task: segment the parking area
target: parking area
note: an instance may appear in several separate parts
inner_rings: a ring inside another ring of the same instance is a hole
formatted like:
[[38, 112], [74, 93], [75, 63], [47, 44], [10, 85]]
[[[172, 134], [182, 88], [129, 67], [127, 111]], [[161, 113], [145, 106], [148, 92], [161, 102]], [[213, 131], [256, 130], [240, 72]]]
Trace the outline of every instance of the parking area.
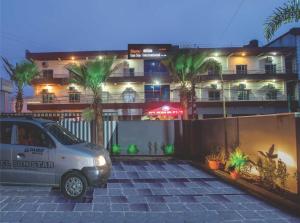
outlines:
[[80, 201], [71, 201], [64, 198], [57, 190], [47, 187], [11, 186], [0, 186], [0, 222], [41, 222], [45, 223], [68, 222], [84, 222], [88, 223], [95, 222], [110, 222], [117, 223], [128, 222], [140, 223], [147, 222], [159, 223], [168, 222], [172, 223], [181, 222], [193, 222], [197, 223], [208, 222], [300, 222], [300, 219], [286, 213], [269, 205], [242, 191], [222, 182], [214, 177], [196, 168], [184, 161], [172, 160], [168, 161], [113, 161], [113, 172], [106, 188], [100, 188], [90, 189], [84, 198]]

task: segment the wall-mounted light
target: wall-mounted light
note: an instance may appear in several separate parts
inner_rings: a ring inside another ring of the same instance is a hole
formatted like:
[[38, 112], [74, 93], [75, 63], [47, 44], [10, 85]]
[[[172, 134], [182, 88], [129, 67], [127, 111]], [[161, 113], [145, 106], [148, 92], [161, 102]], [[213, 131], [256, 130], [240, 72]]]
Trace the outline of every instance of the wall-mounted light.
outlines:
[[100, 54], [98, 57], [99, 60], [103, 59], [103, 58]]
[[278, 159], [280, 159], [288, 166], [292, 167], [296, 167], [296, 163], [293, 157], [290, 155], [282, 151], [278, 151]]
[[71, 60], [75, 60], [75, 57], [73, 56], [72, 55]]
[[246, 53], [244, 52], [243, 51], [241, 55], [243, 56], [246, 56]]
[[217, 51], [215, 54], [214, 52], [214, 56], [217, 57], [220, 55]]
[[160, 85], [160, 82], [157, 80], [155, 80], [154, 83], [154, 85]]
[[272, 55], [276, 56], [277, 54], [277, 52], [273, 52]]
[[125, 86], [127, 87], [125, 88], [129, 88], [132, 87], [131, 83], [129, 82], [127, 82]]

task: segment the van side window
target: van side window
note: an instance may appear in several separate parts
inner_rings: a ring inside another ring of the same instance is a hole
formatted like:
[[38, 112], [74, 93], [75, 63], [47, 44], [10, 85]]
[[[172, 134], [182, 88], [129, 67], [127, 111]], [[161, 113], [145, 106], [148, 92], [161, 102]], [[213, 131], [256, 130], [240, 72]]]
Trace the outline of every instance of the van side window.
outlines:
[[0, 122], [0, 143], [3, 144], [11, 144], [12, 128], [12, 124], [10, 123]]
[[46, 133], [42, 131], [43, 130], [33, 124], [27, 123], [18, 123], [17, 126], [17, 138], [16, 136], [17, 141], [16, 144], [20, 145], [24, 145], [42, 147], [48, 147], [52, 145], [53, 144], [51, 140], [46, 134]]

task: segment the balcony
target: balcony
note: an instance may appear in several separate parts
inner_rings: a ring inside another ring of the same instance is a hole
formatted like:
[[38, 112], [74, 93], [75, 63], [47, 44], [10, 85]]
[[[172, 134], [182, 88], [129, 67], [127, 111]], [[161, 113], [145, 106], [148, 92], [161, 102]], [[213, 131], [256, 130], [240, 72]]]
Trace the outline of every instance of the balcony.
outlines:
[[[110, 76], [107, 80], [108, 83], [115, 83], [130, 82], [151, 83], [156, 79], [163, 83], [167, 83], [171, 82], [171, 78], [168, 73], [162, 72], [151, 73], [139, 72], [134, 72], [134, 75], [133, 75], [129, 73], [115, 73]], [[36, 78], [31, 82], [33, 85], [46, 84], [54, 84], [65, 85], [69, 84], [69, 78], [61, 76], [66, 76], [66, 74], [62, 74], [60, 75], [58, 74], [51, 78], [40, 77]]]
[[[145, 99], [144, 92], [136, 92], [136, 96], [124, 96], [124, 94], [104, 94], [102, 98], [103, 108], [108, 109], [124, 109], [137, 108], [148, 109], [153, 108], [167, 104], [175, 106], [179, 106], [180, 99], [177, 94], [172, 94], [171, 98], [165, 100], [157, 98]], [[92, 95], [81, 95], [75, 100], [69, 96], [55, 96], [51, 97], [51, 100], [45, 100], [46, 96], [41, 95], [31, 98], [28, 102], [28, 110], [61, 110], [84, 109], [94, 102]], [[259, 106], [263, 104], [265, 106], [287, 106], [287, 96], [284, 94], [277, 94], [271, 97], [265, 92], [250, 91], [252, 92], [248, 95], [241, 95], [237, 93], [231, 93], [230, 97], [226, 91], [226, 102], [228, 106], [232, 105], [237, 106]], [[201, 106], [212, 106], [214, 107], [221, 106], [222, 100], [222, 94], [220, 93], [213, 97], [210, 95], [198, 97], [196, 99], [196, 103]]]
[[[225, 81], [246, 79], [253, 80], [277, 79], [284, 80], [297, 80], [298, 77], [295, 69], [288, 71], [284, 68], [277, 68], [272, 70], [273, 69], [265, 70], [267, 69], [246, 70], [239, 71], [235, 70], [222, 70], [222, 74], [223, 78]], [[220, 75], [212, 71], [205, 74], [201, 74], [199, 80], [199, 81], [203, 81], [216, 80], [221, 79]]]

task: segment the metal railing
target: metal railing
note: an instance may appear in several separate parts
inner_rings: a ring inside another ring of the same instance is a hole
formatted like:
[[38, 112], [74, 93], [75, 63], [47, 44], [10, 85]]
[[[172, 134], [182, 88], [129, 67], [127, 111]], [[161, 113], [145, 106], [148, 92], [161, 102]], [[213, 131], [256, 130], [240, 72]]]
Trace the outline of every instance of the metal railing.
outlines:
[[[235, 69], [222, 69], [222, 71], [221, 71], [223, 75], [233, 75], [237, 74], [241, 75], [262, 74], [274, 75], [279, 74], [293, 73], [297, 73], [296, 69], [294, 68], [290, 70], [288, 70], [284, 67], [275, 67], [277, 68], [273, 70], [259, 69], [248, 69], [244, 71], [238, 71]], [[110, 78], [119, 77], [129, 78], [142, 77], [166, 77], [170, 76], [169, 72], [135, 72], [131, 73], [121, 72], [114, 72], [110, 77]], [[54, 74], [53, 78], [49, 78], [41, 76], [38, 77], [34, 79], [37, 83], [42, 81], [47, 82], [47, 81], [51, 82], [57, 82], [68, 83], [69, 75], [68, 73], [64, 74]], [[213, 71], [209, 71], [202, 74], [203, 75], [219, 75], [219, 73]]]
[[[143, 92], [136, 92], [136, 95], [129, 95], [125, 96], [124, 94], [109, 94], [102, 97], [102, 103], [114, 104], [115, 103], [122, 103], [126, 104], [133, 103], [140, 103], [163, 102], [180, 102], [179, 92], [175, 92], [168, 97], [158, 96], [154, 94], [148, 96]], [[248, 90], [249, 94], [246, 99], [241, 99], [240, 92], [242, 90], [234, 89], [227, 90], [225, 88], [225, 97], [227, 101], [243, 101], [241, 100], [250, 101], [286, 101], [288, 96], [281, 91], [278, 91], [275, 95], [271, 96], [267, 93], [271, 92], [267, 90]], [[27, 100], [27, 104], [93, 104], [93, 95], [81, 94], [80, 96], [80, 100], [76, 101], [70, 101], [69, 96], [54, 96], [52, 101], [45, 101], [42, 95], [33, 97], [33, 98]], [[200, 93], [202, 95], [196, 94], [196, 101], [215, 101], [222, 100], [221, 90], [216, 90], [220, 92], [220, 98], [210, 98], [208, 94], [210, 89], [206, 89]]]

